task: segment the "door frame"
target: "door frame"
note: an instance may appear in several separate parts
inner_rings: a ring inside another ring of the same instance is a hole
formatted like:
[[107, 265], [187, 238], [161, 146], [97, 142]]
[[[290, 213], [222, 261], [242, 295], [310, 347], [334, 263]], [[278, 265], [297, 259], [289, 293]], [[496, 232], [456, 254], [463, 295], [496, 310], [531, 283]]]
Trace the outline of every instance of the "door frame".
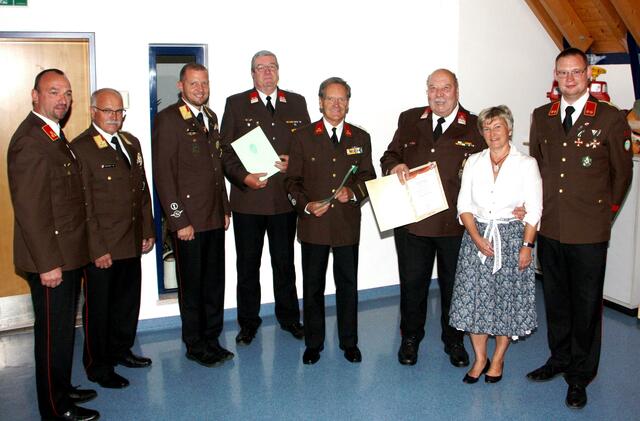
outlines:
[[[95, 44], [95, 33], [91, 32], [41, 32], [19, 31], [0, 31], [0, 38], [12, 39], [55, 40], [65, 41], [66, 40], [81, 40], [88, 43], [88, 58], [89, 73], [88, 77], [89, 85], [89, 93], [93, 92], [96, 88], [96, 67]], [[0, 297], [0, 332], [4, 331], [31, 327], [34, 321], [34, 317], [32, 307], [30, 293], [11, 296]], [[25, 92], [24, 95], [29, 95], [29, 92]]]
[[[207, 66], [208, 58], [207, 44], [149, 44], [149, 69], [150, 127], [151, 131], [153, 130], [155, 117], [157, 113], [157, 103], [158, 99], [157, 90], [157, 56], [194, 56], [196, 63]], [[154, 221], [156, 236], [156, 245], [155, 249], [156, 257], [157, 279], [158, 295], [177, 292], [177, 288], [169, 289], [165, 288], [164, 279], [164, 263], [163, 248], [164, 242], [162, 224], [162, 217], [163, 213], [155, 187], [154, 182], [153, 197]], [[148, 138], [152, 139], [152, 132]]]

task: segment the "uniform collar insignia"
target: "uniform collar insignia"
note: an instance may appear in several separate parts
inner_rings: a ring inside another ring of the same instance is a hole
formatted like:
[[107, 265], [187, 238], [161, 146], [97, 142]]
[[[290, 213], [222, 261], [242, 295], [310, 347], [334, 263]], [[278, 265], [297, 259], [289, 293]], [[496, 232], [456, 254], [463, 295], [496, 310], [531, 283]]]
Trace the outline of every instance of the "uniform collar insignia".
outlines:
[[96, 145], [99, 149], [103, 149], [108, 147], [108, 145], [105, 139], [99, 134], [92, 137]]
[[278, 98], [279, 102], [284, 103], [286, 103], [287, 102], [285, 94], [280, 90], [278, 90]]
[[193, 116], [191, 112], [186, 104], [180, 106], [179, 109], [182, 116], [184, 120], [187, 120], [193, 118]]
[[422, 115], [421, 114], [420, 119], [427, 119], [428, 117], [431, 113], [431, 108], [428, 106], [427, 106], [424, 111]]
[[124, 141], [127, 145], [132, 146], [132, 144], [123, 133], [119, 133], [120, 138]]
[[343, 133], [348, 137], [352, 137], [353, 135], [351, 129], [351, 128], [345, 121], [343, 128]]
[[42, 129], [47, 135], [50, 139], [50, 140], [54, 142], [58, 140], [60, 138], [59, 137], [51, 127], [47, 124], [46, 124], [42, 126]]
[[458, 124], [465, 125], [466, 125], [467, 120], [467, 116], [465, 112], [461, 110], [459, 110], [456, 117]]
[[259, 95], [257, 91], [255, 90], [253, 90], [249, 95], [250, 102], [251, 104], [259, 102]]
[[584, 108], [584, 115], [589, 117], [593, 117], [596, 115], [597, 103], [592, 101], [587, 101]]
[[316, 123], [314, 130], [314, 134], [317, 136], [322, 135], [324, 131], [324, 126], [322, 120], [320, 120], [320, 121]]
[[560, 101], [558, 101], [553, 103], [548, 113], [548, 117], [549, 115], [550, 117], [558, 115], [560, 107]]

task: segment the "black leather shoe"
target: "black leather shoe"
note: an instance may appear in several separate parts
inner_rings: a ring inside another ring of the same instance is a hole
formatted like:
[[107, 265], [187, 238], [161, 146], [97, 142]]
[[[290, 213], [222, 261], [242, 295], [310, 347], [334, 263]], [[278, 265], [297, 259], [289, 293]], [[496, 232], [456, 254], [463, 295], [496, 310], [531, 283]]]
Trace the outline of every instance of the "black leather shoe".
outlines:
[[314, 364], [318, 362], [320, 358], [320, 353], [322, 349], [323, 348], [315, 348], [307, 347], [303, 355], [303, 356], [302, 360], [304, 364], [310, 365]]
[[236, 343], [240, 345], [248, 345], [251, 343], [255, 336], [257, 332], [257, 328], [247, 327], [242, 327], [235, 339]]
[[304, 338], [304, 328], [299, 322], [295, 322], [287, 325], [282, 325], [281, 328], [286, 331], [291, 333], [293, 337], [300, 340]]
[[564, 374], [564, 369], [556, 368], [548, 364], [546, 364], [532, 371], [526, 375], [527, 378], [533, 381], [537, 382], [541, 382], [548, 381], [552, 379], [556, 376], [560, 374]]
[[464, 367], [469, 365], [469, 355], [465, 349], [463, 344], [456, 343], [451, 345], [445, 345], [444, 352], [449, 355], [451, 364], [457, 367]]
[[580, 409], [584, 407], [587, 403], [587, 398], [586, 387], [575, 384], [569, 384], [565, 403], [569, 408], [576, 409]]
[[94, 410], [73, 405], [71, 408], [70, 408], [59, 417], [47, 418], [43, 418], [43, 420], [59, 420], [82, 421], [88, 421], [97, 420], [101, 417], [98, 411]]
[[209, 348], [210, 353], [218, 355], [222, 361], [225, 361], [230, 360], [234, 358], [234, 354], [228, 350], [224, 348], [217, 342], [215, 343], [211, 343], [208, 348]]
[[193, 352], [187, 351], [185, 355], [186, 355], [187, 359], [191, 360], [203, 366], [208, 367], [213, 367], [221, 365], [224, 361], [221, 356], [216, 353], [210, 352]]
[[95, 379], [90, 378], [88, 379], [98, 384], [104, 388], [117, 389], [121, 389], [129, 386], [129, 381], [125, 378], [121, 376], [114, 372], [103, 378]]
[[418, 356], [419, 342], [416, 336], [410, 336], [408, 337], [403, 337], [402, 342], [400, 348], [398, 352], [398, 359], [401, 364], [406, 365], [415, 365], [417, 361]]
[[346, 347], [344, 350], [344, 355], [345, 359], [352, 363], [358, 363], [362, 361], [362, 357], [361, 352], [357, 346], [353, 346], [351, 347]]
[[[473, 384], [479, 381], [479, 375], [478, 377], [474, 377], [466, 373], [463, 379], [463, 382], [469, 384]], [[487, 359], [486, 363], [480, 375], [485, 374], [489, 369], [491, 364], [489, 359]], [[486, 382], [486, 377], [485, 380]]]
[[131, 351], [127, 351], [129, 352], [125, 355], [116, 359], [116, 363], [130, 368], [138, 368], [147, 367], [152, 364], [152, 360], [148, 358], [140, 356], [134, 355]]
[[87, 402], [97, 397], [97, 392], [92, 389], [80, 389], [76, 387], [72, 387], [68, 394], [69, 399], [75, 404]]

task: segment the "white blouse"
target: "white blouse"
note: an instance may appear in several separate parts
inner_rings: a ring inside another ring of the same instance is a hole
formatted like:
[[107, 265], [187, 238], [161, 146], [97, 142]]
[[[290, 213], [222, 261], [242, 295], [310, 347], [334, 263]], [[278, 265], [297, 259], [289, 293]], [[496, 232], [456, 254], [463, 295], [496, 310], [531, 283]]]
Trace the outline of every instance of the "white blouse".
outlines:
[[469, 157], [464, 167], [458, 201], [458, 217], [463, 213], [471, 213], [477, 218], [484, 221], [500, 219], [513, 219], [513, 209], [518, 206], [525, 206], [526, 212], [523, 222], [538, 227], [542, 211], [542, 183], [538, 166], [535, 159], [518, 151], [510, 142], [510, 152], [504, 161], [497, 177], [494, 181], [489, 149], [484, 150]]

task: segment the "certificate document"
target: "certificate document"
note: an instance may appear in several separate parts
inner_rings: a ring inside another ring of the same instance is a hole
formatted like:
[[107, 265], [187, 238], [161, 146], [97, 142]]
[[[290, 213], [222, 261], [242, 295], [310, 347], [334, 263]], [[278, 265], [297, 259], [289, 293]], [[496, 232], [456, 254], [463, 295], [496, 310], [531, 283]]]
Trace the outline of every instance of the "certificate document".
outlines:
[[251, 173], [268, 173], [261, 180], [268, 178], [280, 171], [275, 166], [275, 162], [281, 160], [265, 135], [262, 129], [258, 126], [230, 144], [247, 171]]
[[369, 194], [380, 232], [397, 227], [417, 222], [449, 208], [436, 163], [432, 162], [427, 164], [411, 169], [404, 185], [400, 183], [397, 175], [393, 174], [366, 182]]

